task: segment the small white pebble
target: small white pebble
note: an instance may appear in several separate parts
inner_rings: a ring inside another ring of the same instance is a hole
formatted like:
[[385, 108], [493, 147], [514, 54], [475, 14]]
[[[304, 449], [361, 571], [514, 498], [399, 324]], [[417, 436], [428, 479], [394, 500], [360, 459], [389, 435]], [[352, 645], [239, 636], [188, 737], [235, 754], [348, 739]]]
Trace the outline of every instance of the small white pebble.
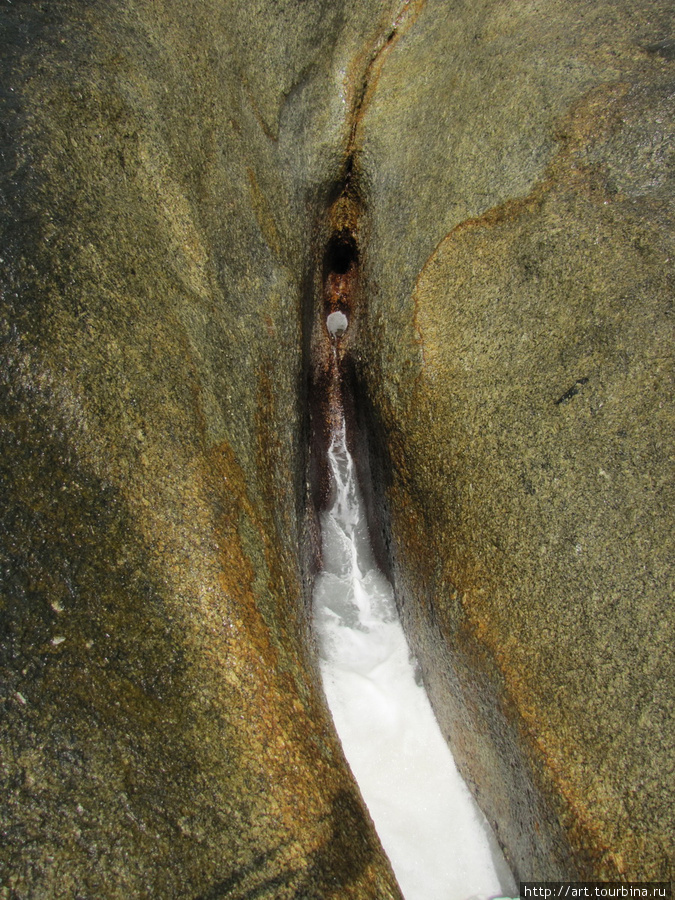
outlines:
[[64, 642], [66, 637], [62, 636], [54, 636], [56, 637], [52, 638], [51, 642], [53, 646], [57, 646]]
[[335, 311], [328, 316], [326, 322], [327, 329], [332, 336], [341, 337], [347, 329], [348, 325], [348, 319], [346, 315], [339, 311]]
[[22, 705], [26, 705], [27, 701], [25, 697], [19, 691], [15, 691], [15, 695], [18, 700]]

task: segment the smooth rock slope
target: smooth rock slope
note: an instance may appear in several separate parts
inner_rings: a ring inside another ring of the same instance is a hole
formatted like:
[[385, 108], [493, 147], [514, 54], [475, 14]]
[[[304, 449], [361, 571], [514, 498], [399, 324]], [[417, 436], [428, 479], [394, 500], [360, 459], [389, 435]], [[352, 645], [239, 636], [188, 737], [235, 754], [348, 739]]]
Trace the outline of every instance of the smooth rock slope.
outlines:
[[317, 535], [307, 511], [308, 377], [313, 309], [322, 306], [320, 262], [331, 227], [351, 228], [348, 214], [331, 218], [346, 172], [358, 207], [359, 299], [355, 384], [372, 429], [372, 460], [384, 531], [404, 622], [440, 721], [461, 767], [519, 878], [673, 878], [674, 791], [672, 354], [674, 48], [671, 0], [374, 2], [155, 0], [23, 0], [1, 6], [0, 205], [1, 479], [0, 592], [0, 898], [396, 898], [400, 895], [329, 722], [309, 633], [309, 586]]
[[413, 27], [392, 46], [361, 115], [355, 143], [361, 166], [369, 238], [363, 266], [370, 299], [360, 372], [382, 440], [375, 456], [390, 517], [389, 536], [404, 618], [440, 720], [460, 765], [499, 836], [519, 878], [672, 879], [675, 831], [673, 609], [673, 242], [675, 83], [672, 4], [664, 2], [459, 3], [428, 0]]
[[1, 681], [0, 896], [10, 898], [399, 897], [399, 892], [334, 736], [307, 641], [309, 595], [303, 584], [305, 461], [302, 354], [303, 279], [311, 261], [309, 236], [328, 183], [336, 177], [348, 138], [346, 70], [363, 71], [363, 57], [395, 14], [387, 5], [211, 2], [75, 2], [2, 4], [2, 283], [2, 514]]

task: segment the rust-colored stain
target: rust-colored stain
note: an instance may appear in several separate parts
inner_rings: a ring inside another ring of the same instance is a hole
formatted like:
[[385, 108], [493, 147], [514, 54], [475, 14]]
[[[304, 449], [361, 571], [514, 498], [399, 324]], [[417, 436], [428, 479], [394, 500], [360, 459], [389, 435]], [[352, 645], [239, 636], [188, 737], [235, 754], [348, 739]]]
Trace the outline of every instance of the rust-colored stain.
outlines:
[[[279, 595], [280, 588], [287, 589], [300, 598], [301, 590], [299, 572], [295, 573], [298, 579], [292, 584], [287, 583], [294, 573], [291, 563], [283, 558], [284, 536], [293, 533], [295, 529], [292, 515], [293, 503], [278, 503], [281, 487], [291, 484], [293, 474], [288, 464], [288, 454], [280, 438], [276, 425], [283, 415], [278, 408], [278, 393], [271, 362], [267, 361], [260, 366], [257, 373], [256, 436], [256, 466], [262, 488], [261, 496], [262, 508], [256, 524], [264, 549], [266, 566], [269, 574], [269, 588], [272, 596]], [[279, 617], [295, 622], [299, 634], [301, 627], [297, 610], [279, 609]]]
[[[484, 598], [491, 587], [490, 573], [466, 558], [452, 568], [444, 566], [444, 583], [461, 583], [461, 627], [444, 627], [432, 610], [425, 610], [423, 616], [443, 628], [444, 645], [471, 661], [478, 673], [489, 659], [495, 670], [489, 675], [492, 685], [501, 686], [501, 703], [518, 728], [526, 759], [531, 759], [543, 796], [563, 800], [561, 822], [581, 868], [595, 875], [612, 879], [640, 869], [641, 836], [635, 835], [622, 845], [621, 851], [611, 848], [611, 824], [599, 819], [594, 809], [597, 799], [589, 796], [560, 753], [561, 737], [547, 717], [546, 710], [534, 705], [531, 680], [499, 633]], [[584, 200], [603, 205], [622, 198], [605, 190], [601, 173], [589, 164], [589, 147], [607, 142], [621, 125], [622, 114], [631, 86], [622, 82], [604, 86], [590, 92], [570, 109], [559, 126], [561, 146], [541, 179], [526, 196], [509, 200], [477, 216], [462, 221], [443, 237], [423, 266], [413, 292], [415, 324], [420, 350], [423, 354], [425, 334], [420, 321], [426, 292], [433, 290], [434, 273], [430, 271], [443, 251], [442, 269], [452, 271], [455, 249], [469, 236], [521, 221], [528, 216], [534, 222], [543, 204], [568, 191], [583, 195]], [[447, 554], [441, 544], [437, 546], [420, 515], [412, 512], [423, 503], [432, 505], [438, 499], [426, 494], [422, 500], [414, 478], [407, 472], [405, 446], [391, 448], [397, 467], [391, 493], [393, 510], [406, 511], [395, 519], [396, 538], [410, 561], [407, 571], [415, 574], [417, 594], [432, 604], [433, 590], [425, 581], [430, 559], [443, 560]], [[434, 408], [430, 398], [424, 366], [417, 374], [409, 404], [419, 422], [428, 422], [433, 434]], [[393, 409], [383, 410], [388, 429], [395, 436]], [[476, 709], [467, 710], [475, 722], [481, 721]], [[444, 534], [443, 544], [452, 543], [452, 534]]]
[[[220, 560], [218, 580], [226, 612], [232, 626], [231, 632], [222, 636], [220, 664], [224, 669], [230, 690], [227, 700], [230, 720], [235, 720], [238, 706], [246, 734], [245, 752], [250, 759], [256, 760], [255, 769], [265, 773], [265, 790], [269, 791], [270, 812], [295, 834], [300, 823], [312, 823], [317, 847], [331, 836], [327, 833], [322, 837], [316, 824], [329, 818], [327, 799], [340, 789], [334, 761], [315, 752], [317, 746], [327, 743], [325, 715], [313, 698], [310, 702], [301, 700], [290, 675], [282, 671], [278, 650], [273, 646], [268, 628], [258, 607], [254, 590], [254, 569], [243, 548], [238, 529], [239, 515], [248, 516], [259, 530], [262, 538], [267, 534], [248, 495], [245, 475], [229, 445], [223, 442], [210, 451], [209, 493], [217, 490], [220, 510], [215, 526]], [[294, 851], [304, 855], [316, 849], [306, 843]]]
[[358, 280], [358, 273], [354, 264], [345, 272], [330, 272], [324, 284], [324, 299], [325, 305], [324, 309], [326, 316], [332, 312], [339, 311], [347, 314], [351, 313]]
[[[312, 302], [312, 327], [309, 364], [310, 442], [310, 480], [313, 503], [317, 510], [323, 508], [328, 498], [330, 480], [327, 465], [327, 453], [332, 434], [339, 428], [343, 417], [347, 423], [348, 441], [353, 419], [353, 401], [351, 397], [351, 376], [354, 365], [354, 349], [357, 343], [364, 299], [361, 285], [359, 240], [362, 203], [351, 169], [337, 197], [327, 212], [324, 225], [326, 240], [320, 264], [320, 277], [317, 281]], [[341, 335], [329, 334], [327, 317], [334, 312], [344, 313], [348, 323], [346, 331]]]
[[[382, 884], [382, 867], [375, 843], [369, 845], [356, 790], [345, 785], [341, 752], [325, 710], [315, 691], [308, 691], [301, 697], [291, 673], [282, 670], [279, 652], [272, 644], [270, 632], [255, 600], [253, 567], [242, 546], [237, 527], [238, 513], [248, 516], [260, 529], [262, 540], [274, 541], [273, 532], [261, 526], [267, 514], [258, 515], [248, 493], [246, 477], [230, 446], [225, 442], [212, 449], [208, 489], [219, 491], [223, 503], [217, 527], [221, 563], [219, 581], [230, 615], [237, 618], [236, 633], [232, 636], [220, 662], [231, 689], [223, 700], [228, 706], [228, 718], [234, 725], [239, 718], [243, 735], [242, 750], [264, 798], [266, 815], [287, 838], [273, 862], [274, 872], [313, 872], [314, 861], [328, 855], [327, 867], [336, 866], [335, 879], [321, 888], [323, 896], [336, 898], [361, 896], [365, 886]], [[297, 658], [296, 672], [304, 669], [306, 684], [312, 684], [312, 675]], [[359, 845], [341, 846], [353, 837], [352, 828], [362, 835]], [[352, 816], [343, 827], [336, 817]], [[270, 585], [270, 592], [280, 592], [279, 585]], [[316, 877], [333, 878], [320, 871]], [[397, 896], [383, 891], [382, 897]], [[284, 591], [285, 603], [291, 599]]]
[[437, 256], [441, 247], [469, 232], [494, 228], [506, 223], [515, 222], [523, 216], [536, 211], [550, 192], [566, 187], [586, 193], [598, 202], [606, 202], [617, 197], [597, 190], [598, 183], [591, 168], [582, 160], [590, 147], [608, 139], [616, 128], [620, 127], [622, 103], [632, 86], [625, 82], [617, 82], [594, 88], [572, 105], [560, 122], [556, 130], [556, 137], [561, 143], [561, 147], [545, 169], [543, 176], [526, 196], [509, 199], [477, 216], [468, 218], [457, 224], [438, 242], [420, 270], [413, 291], [413, 300], [417, 314], [418, 295], [429, 266]]
[[[498, 692], [497, 701], [517, 728], [527, 757], [534, 762], [533, 770], [543, 796], [560, 798], [564, 811], [561, 821], [570, 843], [579, 852], [578, 864], [586, 866], [589, 873], [611, 879], [618, 879], [626, 870], [624, 857], [609, 848], [602, 826], [588, 806], [588, 798], [566, 773], [556, 750], [559, 744], [558, 735], [549, 732], [539, 710], [532, 705], [530, 685], [524, 673], [519, 670], [505, 648], [481, 599], [489, 589], [480, 566], [470, 566], [461, 572], [461, 617], [459, 628], [450, 630], [431, 608], [433, 588], [416, 574], [417, 597], [428, 601], [423, 617], [436, 622], [443, 637], [444, 647], [463, 658], [473, 674], [483, 673]], [[401, 468], [391, 489], [393, 509], [406, 510], [395, 522], [397, 542], [406, 549], [409, 571], [424, 573], [430, 559], [444, 559], [443, 547], [434, 546], [433, 531], [419, 512], [419, 500], [409, 492], [413, 487]], [[462, 702], [477, 734], [485, 730], [482, 714], [471, 700], [472, 693], [465, 684], [462, 688]], [[457, 574], [446, 567], [444, 582], [450, 584], [455, 581]], [[471, 742], [463, 746], [475, 760]]]
[[390, 29], [383, 35], [379, 36], [367, 53], [362, 54], [355, 59], [346, 80], [351, 86], [351, 129], [348, 146], [348, 154], [352, 154], [357, 146], [357, 134], [367, 108], [372, 98], [387, 57], [400, 38], [415, 22], [426, 3], [426, 0], [404, 0]]

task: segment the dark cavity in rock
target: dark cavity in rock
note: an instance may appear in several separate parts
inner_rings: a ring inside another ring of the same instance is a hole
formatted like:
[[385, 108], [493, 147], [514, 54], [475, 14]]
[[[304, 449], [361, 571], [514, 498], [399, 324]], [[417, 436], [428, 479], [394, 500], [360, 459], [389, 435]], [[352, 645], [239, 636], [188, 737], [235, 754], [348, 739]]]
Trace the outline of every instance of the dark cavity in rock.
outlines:
[[344, 177], [331, 193], [331, 201], [317, 228], [314, 272], [308, 280], [312, 287], [307, 293], [306, 304], [307, 387], [309, 418], [308, 510], [313, 549], [313, 574], [320, 566], [320, 538], [318, 517], [332, 502], [327, 455], [332, 433], [344, 415], [348, 448], [354, 460], [362, 490], [375, 555], [379, 568], [389, 575], [391, 571], [390, 561], [386, 558], [381, 496], [374, 497], [371, 461], [374, 453], [380, 460], [375, 467], [381, 470], [380, 454], [375, 453], [375, 428], [369, 411], [371, 407], [359, 373], [362, 362], [359, 347], [360, 326], [367, 311], [367, 292], [363, 276], [362, 222], [364, 207], [358, 188], [357, 163], [350, 157], [346, 164]]

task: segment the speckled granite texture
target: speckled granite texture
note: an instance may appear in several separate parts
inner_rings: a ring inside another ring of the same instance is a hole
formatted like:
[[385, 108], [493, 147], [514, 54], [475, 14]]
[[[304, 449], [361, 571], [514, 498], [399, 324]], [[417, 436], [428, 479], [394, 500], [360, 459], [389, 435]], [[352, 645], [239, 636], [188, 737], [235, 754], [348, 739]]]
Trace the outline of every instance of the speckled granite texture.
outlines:
[[405, 623], [443, 729], [519, 878], [673, 878], [674, 799], [672, 342], [675, 73], [672, 3], [665, 0], [522, 0], [375, 2], [156, 0], [25, 1], [2, 4], [0, 191], [0, 411], [2, 518], [0, 525], [0, 900], [399, 898], [395, 882], [345, 764], [318, 686], [307, 616], [312, 534], [307, 512], [307, 360], [312, 300], [337, 190], [347, 170], [358, 202], [359, 338], [353, 348], [362, 412], [372, 425], [371, 469]]
[[397, 888], [332, 731], [309, 650], [301, 561], [305, 468], [302, 397], [302, 288], [310, 247], [306, 233], [349, 136], [339, 74], [377, 40], [389, 10], [361, 4], [190, 2], [78, 2], [2, 4], [2, 351], [1, 699], [0, 898], [65, 898], [399, 898]]
[[443, 2], [428, 0], [412, 28], [391, 48], [361, 119], [355, 143], [362, 162], [368, 225], [369, 332], [362, 346], [362, 375], [387, 452], [381, 487], [390, 508], [392, 552], [404, 616], [446, 735], [521, 878], [667, 879], [673, 875], [675, 824], [675, 707], [673, 611], [673, 375], [675, 55], [672, 40], [673, 10], [669, 2]]

